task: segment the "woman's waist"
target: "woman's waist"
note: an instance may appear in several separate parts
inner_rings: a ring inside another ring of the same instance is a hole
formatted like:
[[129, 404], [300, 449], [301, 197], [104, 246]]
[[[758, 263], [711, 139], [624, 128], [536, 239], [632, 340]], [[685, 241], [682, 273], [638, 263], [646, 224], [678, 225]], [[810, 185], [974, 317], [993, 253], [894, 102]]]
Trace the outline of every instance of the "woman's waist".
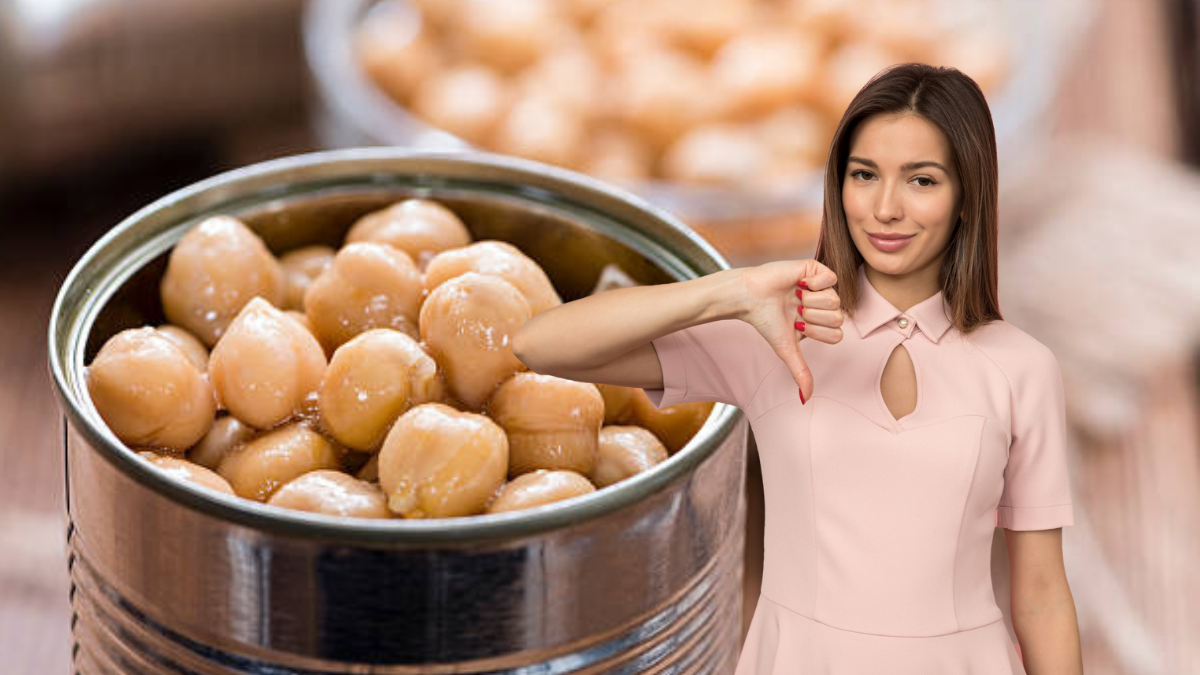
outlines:
[[980, 602], [961, 618], [951, 609], [937, 599], [898, 604], [895, 597], [871, 598], [839, 598], [822, 595], [820, 605], [803, 606], [791, 602], [805, 598], [789, 597], [788, 589], [764, 584], [761, 593], [763, 598], [802, 622], [811, 622], [825, 629], [885, 638], [934, 638], [981, 630], [999, 621], [1003, 627], [1003, 615], [995, 601]]
[[836, 559], [819, 555], [814, 550], [799, 556], [779, 556], [768, 550], [764, 563], [762, 594], [803, 616], [836, 628], [874, 634], [913, 637], [947, 634], [976, 628], [990, 623], [1003, 616], [995, 600], [988, 561], [983, 559], [969, 566], [936, 558], [920, 561], [913, 558], [879, 557], [857, 560]]

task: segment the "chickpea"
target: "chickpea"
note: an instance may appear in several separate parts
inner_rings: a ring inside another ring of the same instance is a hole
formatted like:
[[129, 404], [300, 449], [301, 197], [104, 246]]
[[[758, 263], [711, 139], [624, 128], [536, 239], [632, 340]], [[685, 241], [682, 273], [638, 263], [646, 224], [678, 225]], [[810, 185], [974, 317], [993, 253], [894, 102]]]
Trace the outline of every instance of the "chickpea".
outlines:
[[235, 494], [232, 488], [224, 478], [207, 468], [186, 460], [176, 457], [147, 451], [143, 451], [138, 454], [174, 479], [188, 482], [220, 492], [231, 495]]
[[433, 74], [421, 81], [413, 96], [413, 108], [417, 114], [432, 124], [473, 143], [480, 144], [492, 135], [494, 128], [508, 107], [509, 93], [503, 80], [490, 68], [479, 65], [465, 65], [450, 68]]
[[532, 508], [595, 492], [596, 488], [588, 479], [578, 473], [568, 470], [538, 470], [517, 477], [503, 486], [487, 509], [487, 513], [498, 513]]
[[286, 310], [285, 315], [298, 323], [307, 331], [315, 337], [315, 333], [313, 330], [312, 324], [309, 320], [306, 314], [296, 310]]
[[857, 6], [842, 0], [786, 0], [781, 5], [781, 20], [805, 30], [809, 30], [839, 41], [846, 37], [856, 24]]
[[900, 62], [900, 58], [889, 49], [863, 41], [849, 41], [841, 44], [827, 56], [820, 85], [815, 89], [821, 94], [817, 102], [828, 114], [839, 117], [867, 81], [885, 67]]
[[482, 405], [478, 406], [469, 405], [458, 398], [451, 393], [448, 392], [446, 396], [440, 402], [462, 412], [470, 412], [477, 413], [482, 412]]
[[673, 180], [701, 184], [730, 185], [752, 181], [767, 168], [771, 159], [771, 148], [756, 137], [753, 129], [745, 125], [719, 123], [699, 126], [689, 131], [667, 149], [662, 161], [664, 174]]
[[[767, 200], [778, 199], [786, 199], [795, 194], [796, 185], [798, 180], [802, 180], [806, 175], [814, 175], [823, 170], [823, 164], [814, 162], [800, 157], [783, 157], [777, 156], [766, 166], [761, 174], [754, 180], [753, 189]], [[779, 220], [780, 225], [790, 221]]]
[[772, 27], [746, 32], [722, 46], [713, 57], [712, 68], [715, 85], [734, 114], [762, 112], [807, 98], [812, 94], [825, 49], [824, 40], [815, 34]]
[[421, 337], [445, 372], [447, 384], [455, 396], [474, 409], [479, 409], [501, 382], [526, 367], [512, 352], [510, 338], [531, 315], [528, 301], [516, 287], [498, 276], [468, 272], [443, 283], [432, 291], [421, 308], [419, 323]]
[[590, 478], [597, 487], [601, 488], [614, 484], [648, 469], [668, 458], [669, 454], [666, 448], [651, 431], [637, 426], [606, 426], [601, 429], [599, 436], [599, 449], [597, 461]]
[[297, 477], [314, 470], [340, 468], [340, 459], [334, 446], [321, 435], [301, 423], [293, 423], [265, 433], [243, 444], [225, 456], [218, 465], [217, 472], [229, 482], [237, 495], [264, 503], [281, 486]]
[[635, 388], [599, 383], [595, 385], [605, 400], [605, 412], [604, 425], [620, 425], [631, 424], [636, 421], [636, 412], [634, 404], [634, 399], [639, 390]]
[[377, 483], [379, 482], [379, 453], [371, 455], [372, 456], [358, 471], [355, 476], [360, 480]]
[[663, 4], [663, 31], [672, 41], [690, 49], [708, 56], [725, 44], [747, 31], [759, 17], [760, 8], [753, 1], [741, 0], [693, 0], [685, 3], [674, 2]]
[[600, 178], [616, 182], [629, 182], [648, 179], [652, 165], [652, 154], [649, 147], [632, 133], [611, 129], [604, 129], [591, 134], [583, 168], [585, 172]]
[[433, 35], [426, 23], [423, 8], [419, 14], [404, 4], [392, 3], [380, 3], [365, 15], [356, 45], [357, 53], [367, 74], [388, 94], [399, 101], [407, 101], [426, 74], [438, 70], [445, 60]]
[[180, 348], [155, 328], [145, 327], [122, 331], [106, 341], [87, 370], [87, 387], [99, 414], [115, 435], [128, 445], [169, 449], [181, 452], [199, 441], [210, 429], [216, 410], [216, 401], [209, 381]]
[[569, 12], [576, 22], [585, 25], [593, 21], [599, 12], [615, 3], [615, 0], [560, 0], [559, 5]]
[[289, 251], [280, 257], [279, 262], [285, 274], [287, 289], [282, 309], [303, 311], [305, 293], [312, 282], [331, 265], [336, 253], [333, 248], [321, 245], [312, 245]]
[[357, 220], [347, 234], [346, 242], [375, 242], [389, 245], [408, 254], [420, 269], [424, 269], [433, 256], [443, 251], [469, 245], [473, 238], [465, 225], [452, 210], [434, 201], [422, 199], [406, 199], [383, 209], [366, 214]]
[[576, 166], [581, 157], [580, 149], [587, 139], [587, 130], [579, 114], [551, 96], [534, 93], [517, 99], [500, 125], [493, 145], [498, 151], [517, 156], [566, 167]]
[[215, 419], [209, 432], [194, 446], [188, 452], [187, 457], [189, 461], [209, 469], [215, 470], [224, 456], [241, 444], [247, 441], [255, 435], [255, 429], [243, 423], [231, 415], [226, 415]]
[[539, 264], [514, 245], [500, 240], [482, 240], [466, 246], [440, 253], [431, 260], [425, 270], [424, 283], [426, 289], [430, 292], [448, 280], [468, 272], [476, 272], [500, 277], [518, 289], [528, 301], [532, 316], [563, 303], [549, 278]]
[[370, 242], [355, 242], [346, 245], [338, 252], [331, 267], [313, 282], [305, 297], [305, 312], [321, 344], [329, 354], [356, 335], [372, 328], [394, 328], [415, 337], [418, 333], [416, 323], [421, 302], [422, 284], [421, 275], [409, 255], [388, 245]]
[[556, 5], [557, 0], [509, 0], [494, 2], [486, 1], [469, 3], [469, 8], [460, 15], [457, 28], [461, 33], [460, 39], [469, 54], [479, 61], [485, 60], [503, 70], [510, 72], [519, 70], [533, 62], [543, 53], [556, 34], [561, 34], [565, 27]]
[[705, 423], [714, 406], [713, 402], [695, 402], [678, 404], [661, 409], [656, 409], [643, 390], [636, 390], [634, 397], [635, 418], [636, 424], [652, 431], [663, 443], [672, 454], [683, 448]]
[[285, 508], [335, 516], [379, 519], [392, 517], [386, 506], [386, 500], [380, 488], [368, 482], [359, 480], [340, 471], [323, 469], [309, 472], [293, 479], [281, 487], [267, 500], [268, 504]]
[[622, 92], [622, 96], [614, 102], [616, 117], [638, 133], [655, 148], [665, 147], [692, 126], [710, 120], [718, 111], [719, 100], [711, 95], [711, 86], [705, 65], [685, 54], [659, 47], [635, 47], [636, 56], [632, 55], [617, 74], [613, 90]]
[[214, 216], [202, 222], [187, 233], [171, 251], [160, 289], [163, 310], [169, 321], [188, 330], [210, 347], [215, 344], [244, 305], [257, 295], [278, 306], [283, 303], [286, 285], [282, 268], [260, 238], [239, 220], [226, 216]]
[[206, 372], [209, 354], [208, 348], [197, 338], [186, 330], [175, 325], [165, 324], [158, 327], [159, 332], [178, 347], [201, 372]]
[[319, 343], [296, 322], [261, 298], [255, 298], [244, 307], [213, 350], [210, 359], [209, 371], [212, 382], [222, 402], [235, 417], [259, 429], [271, 428], [301, 411], [308, 396], [318, 388], [326, 365], [325, 355]]
[[597, 7], [594, 18], [588, 28], [587, 42], [592, 52], [596, 54], [606, 68], [611, 70], [625, 68], [644, 58], [648, 50], [661, 50], [669, 48], [669, 40], [662, 33], [662, 11], [648, 11], [647, 3], [642, 0], [607, 0], [602, 7]]
[[596, 60], [583, 45], [575, 44], [546, 54], [535, 64], [521, 73], [517, 83], [519, 97], [546, 97], [574, 115], [583, 123], [600, 107], [603, 78], [604, 74]]
[[593, 295], [617, 288], [628, 288], [642, 285], [618, 265], [613, 263], [607, 263], [601, 270], [599, 275], [594, 284], [592, 291], [588, 294]]
[[[930, 42], [940, 43], [952, 37], [958, 37], [957, 31], [943, 35], [942, 30], [934, 22], [930, 22], [927, 14], [928, 4], [925, 0], [891, 0], [887, 2], [874, 4], [869, 12], [856, 12], [852, 14], [853, 21], [851, 29], [859, 39], [891, 49], [904, 61], [931, 62]], [[998, 24], [1003, 25], [1002, 16], [988, 17], [984, 12], [970, 23], [974, 26], [986, 26], [990, 18], [999, 19]], [[970, 42], [981, 47], [979, 35], [968, 34]], [[975, 79], [974, 73], [965, 70], [970, 75]]]
[[605, 414], [604, 399], [595, 385], [531, 372], [522, 372], [514, 375], [499, 386], [488, 403], [488, 413], [507, 432], [509, 444], [509, 477], [515, 476], [539, 469], [570, 469], [587, 476], [594, 470], [598, 451], [598, 438]]
[[362, 451], [372, 451], [379, 448], [389, 428], [399, 415], [416, 404], [442, 400], [444, 385], [436, 363], [414, 339], [403, 333], [388, 329], [374, 329], [358, 335], [337, 349], [322, 380], [319, 392], [319, 409], [324, 426], [336, 440], [350, 448]]
[[391, 511], [406, 518], [445, 517], [466, 516], [481, 513], [495, 492], [504, 482], [508, 464], [508, 443], [504, 430], [485, 415], [461, 412], [441, 403], [426, 403], [412, 408], [399, 417], [388, 434], [379, 455], [378, 467], [380, 483]]
[[824, 152], [832, 136], [832, 132], [820, 114], [810, 108], [802, 106], [788, 106], [777, 110], [764, 117], [755, 124], [758, 139], [769, 148], [777, 159], [802, 161], [811, 166], [819, 166], [825, 161]]

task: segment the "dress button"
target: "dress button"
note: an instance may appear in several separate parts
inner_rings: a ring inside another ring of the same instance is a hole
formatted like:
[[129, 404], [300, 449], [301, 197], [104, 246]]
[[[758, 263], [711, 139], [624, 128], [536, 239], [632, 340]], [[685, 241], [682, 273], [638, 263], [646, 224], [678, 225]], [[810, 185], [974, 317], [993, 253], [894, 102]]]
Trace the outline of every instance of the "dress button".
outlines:
[[898, 326], [903, 329], [908, 327], [909, 321], [906, 317], [900, 317], [898, 321]]

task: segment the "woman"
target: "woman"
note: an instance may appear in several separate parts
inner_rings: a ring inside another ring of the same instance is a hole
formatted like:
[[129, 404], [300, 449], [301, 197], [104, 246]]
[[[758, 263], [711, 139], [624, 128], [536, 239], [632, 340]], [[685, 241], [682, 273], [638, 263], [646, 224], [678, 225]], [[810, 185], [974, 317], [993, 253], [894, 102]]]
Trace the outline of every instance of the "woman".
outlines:
[[[1064, 394], [1057, 359], [1045, 346], [1002, 319], [997, 298], [997, 160], [991, 115], [979, 86], [957, 70], [912, 63], [883, 70], [858, 93], [835, 132], [827, 164], [825, 210], [815, 258], [727, 270], [679, 283], [607, 291], [540, 313], [514, 336], [514, 351], [531, 370], [580, 381], [642, 387], [657, 408], [693, 401], [722, 401], [741, 408], [752, 424], [763, 468], [767, 520], [762, 590], [736, 674], [869, 673], [1082, 674], [1075, 609], [1061, 561], [1061, 526], [1074, 524], [1066, 464]], [[996, 525], [1004, 527], [1011, 560], [1012, 618], [1025, 661], [1014, 650], [991, 587], [990, 547]]]

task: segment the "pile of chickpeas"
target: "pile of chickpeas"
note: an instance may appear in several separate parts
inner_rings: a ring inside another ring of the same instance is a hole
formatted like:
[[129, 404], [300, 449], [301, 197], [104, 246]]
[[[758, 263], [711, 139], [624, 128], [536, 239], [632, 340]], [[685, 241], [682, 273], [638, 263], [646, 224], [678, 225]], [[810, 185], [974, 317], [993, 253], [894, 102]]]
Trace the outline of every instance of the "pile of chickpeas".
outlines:
[[683, 447], [706, 421], [713, 403], [688, 403], [657, 410], [641, 389], [579, 382], [531, 372], [512, 354], [510, 338], [528, 318], [563, 302], [543, 268], [514, 245], [498, 240], [473, 240], [464, 222], [449, 208], [428, 199], [406, 199], [357, 219], [341, 247], [305, 246], [276, 257], [246, 224], [230, 216], [212, 216], [189, 230], [172, 250], [159, 288], [166, 325], [127, 329], [107, 339], [86, 370], [88, 391], [102, 419], [121, 441], [170, 477], [271, 505], [337, 516], [369, 518], [433, 518], [466, 516], [531, 508], [594, 492], [655, 466]]
[[1011, 51], [996, 4], [980, 0], [946, 4], [923, 0], [850, 1], [846, 0], [383, 0], [367, 14], [353, 40], [358, 61], [374, 85], [424, 121], [483, 148], [572, 168], [623, 184], [658, 179], [687, 184], [791, 191], [798, 176], [823, 166], [834, 129], [852, 98], [869, 79], [888, 65], [908, 61], [953, 66], [975, 79], [988, 95], [1009, 76]]

